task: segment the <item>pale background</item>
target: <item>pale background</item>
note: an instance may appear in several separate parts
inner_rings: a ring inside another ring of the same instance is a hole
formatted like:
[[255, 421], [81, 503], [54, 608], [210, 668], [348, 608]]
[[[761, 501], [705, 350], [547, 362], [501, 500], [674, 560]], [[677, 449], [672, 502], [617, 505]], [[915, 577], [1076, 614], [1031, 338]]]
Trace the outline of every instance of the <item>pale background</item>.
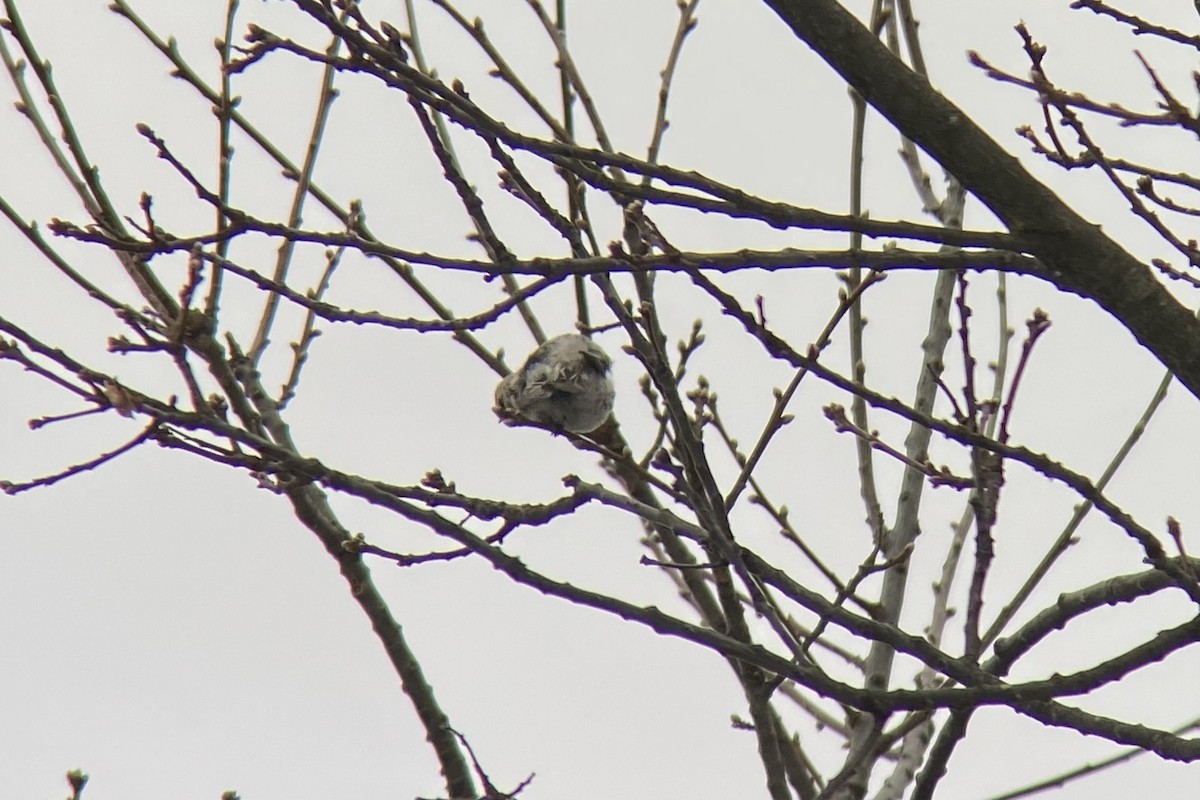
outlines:
[[[231, 788], [247, 799], [440, 795], [438, 768], [383, 653], [329, 558], [278, 497], [256, 489], [248, 476], [148, 447], [94, 473], [0, 502], [0, 799], [64, 797], [63, 771], [78, 766], [92, 775], [85, 798], [213, 798]], [[707, 651], [528, 591], [476, 562], [401, 570], [379, 562], [373, 571], [450, 717], [503, 789], [536, 772], [525, 798], [753, 797], [763, 790], [753, 737], [728, 725], [745, 705], [723, 662]], [[494, 375], [445, 337], [325, 324], [290, 419], [300, 449], [338, 468], [403, 484], [436, 467], [473, 495], [545, 500], [560, 495], [563, 474], [602, 477], [591, 458], [537, 430], [503, 428], [490, 412]], [[704, 0], [676, 82], [663, 158], [774, 199], [845, 211], [850, 110], [845, 88], [763, 5], [753, 0]], [[1046, 66], [1061, 84], [1146, 108], [1152, 95], [1130, 48], [1141, 45], [1186, 98], [1193, 62], [1053, 0], [917, 2], [933, 82], [1088, 216], [1142, 257], [1170, 256], [1094, 175], [1064, 175], [1032, 158], [1012, 130], [1041, 116], [1029, 95], [993, 83], [965, 61], [969, 48], [1023, 75], [1026, 67], [1013, 26], [1021, 18], [1052, 51]], [[145, 121], [211, 180], [217, 130], [205, 102], [167, 74], [168, 64], [101, 0], [40, 0], [19, 6], [116, 204], [135, 217], [139, 192], [153, 193], [160, 223], [181, 232], [206, 230], [213, 218], [132, 128]], [[1037, 353], [1015, 420], [1015, 439], [1096, 477], [1149, 398], [1164, 369], [1098, 308], [1026, 278], [1008, 283], [1014, 328], [1038, 305], [1055, 321]], [[338, 199], [363, 198], [370, 226], [384, 241], [447, 254], [478, 254], [463, 238], [469, 226], [420, 139], [405, 102], [363, 81], [343, 84], [316, 181]], [[677, 15], [669, 0], [572, 3], [571, 45], [619, 150], [644, 155], [663, 61]], [[764, 464], [764, 478], [838, 568], [853, 569], [866, 542], [849, 439], [833, 434], [818, 408], [847, 398], [813, 381], [795, 402], [796, 421]], [[4, 313], [49, 341], [133, 383], [164, 380], [158, 365], [104, 352], [120, 324], [59, 280], [9, 227], [0, 228], [0, 302]], [[589, 509], [570, 522], [522, 534], [512, 549], [548, 574], [679, 612], [679, 602], [665, 577], [638, 564], [640, 531], [623, 516]], [[1114, 752], [1110, 745], [996, 711], [981, 711], [950, 766], [942, 796], [979, 798]], [[139, 423], [110, 415], [29, 432], [26, 419], [74, 409], [70, 400], [8, 364], [0, 364], [0, 479], [23, 480], [85, 460], [133, 435]], [[1196, 401], [1177, 387], [1109, 494], [1159, 532], [1168, 513], [1197, 528]], [[788, 375], [674, 277], [659, 284], [674, 339], [701, 316], [711, 339], [691, 372], [704, 371], [750, 442]], [[868, 300], [868, 381], [905, 398], [915, 377], [932, 273], [895, 274]], [[1069, 518], [1074, 497], [1013, 466], [1002, 505], [993, 588], [1012, 590]], [[237, 83], [244, 111], [297, 160], [308, 134], [319, 70], [277, 54]], [[1072, 628], [1021, 663], [1015, 678], [1077, 668], [1186, 617], [1189, 608], [1163, 597]], [[0, 190], [28, 218], [86, 220], [19, 113], [0, 113]], [[1197, 714], [1187, 681], [1200, 667], [1196, 652], [1190, 650], [1079, 705], [1170, 727]], [[765, 293], [769, 320], [800, 343], [813, 339], [835, 306], [833, 277], [817, 272], [727, 279], [743, 299]], [[426, 51], [445, 78], [460, 76], [480, 104], [533, 129], [468, 40], [435, 9], [420, 5]], [[1141, 570], [1139, 549], [1102, 520], [1092, 518], [1031, 608], [1106, 576]], [[490, 36], [539, 91], [553, 98], [552, 52], [521, 1], [459, 3], [461, 10], [485, 16]], [[845, 237], [767, 230], [661, 210], [651, 215], [680, 249], [844, 245]], [[224, 3], [145, 0], [137, 9], [213, 80]], [[1061, 791], [1062, 797], [1191, 797], [1198, 769], [1148, 758]], [[895, 153], [896, 135], [872, 118], [866, 203], [874, 218], [916, 218], [916, 201]], [[495, 169], [466, 135], [462, 154], [511, 247], [523, 255], [563, 251], [532, 217], [495, 190]], [[350, 307], [424, 316], [409, 294], [369, 261], [352, 261], [339, 273], [331, 299]], [[234, 200], [264, 216], [284, 214], [291, 190], [245, 141], [238, 145]], [[411, 553], [438, 544], [405, 522], [336, 497], [346, 524], [375, 543]], [[616, 332], [599, 339], [617, 357], [618, 415], [636, 452], [653, 432]], [[323, 46], [325, 38], [286, 3], [243, 2], [243, 17]], [[963, 499], [944, 488], [926, 496], [922, 546], [947, 535]], [[496, 290], [457, 275], [430, 279], [460, 313], [490, 305]], [[514, 316], [480, 333], [515, 363], [533, 343]], [[1195, 143], [1140, 135], [1129, 145], [1155, 149], [1168, 168], [1188, 170]], [[774, 525], [744, 503], [736, 517], [742, 541], [771, 553]], [[268, 387], [280, 383], [299, 316], [288, 311], [265, 369]], [[974, 280], [979, 347], [994, 339], [993, 276]], [[98, 279], [123, 288], [117, 265], [98, 249], [62, 247]], [[1143, 2], [1141, 12], [1189, 30], [1200, 26], [1190, 2]], [[571, 325], [574, 310], [566, 289], [536, 304], [551, 331]], [[226, 315], [249, 342], [256, 296], [241, 286]], [[920, 631], [930, 593], [917, 584], [904, 621]], [[805, 743], [829, 765], [838, 759], [837, 740], [810, 733]], [[404, 27], [401, 3], [370, 1], [366, 12]], [[263, 240], [234, 248], [244, 263], [271, 263]], [[935, 439], [933, 460], [962, 466], [963, 452]], [[877, 414], [872, 423], [898, 443], [906, 426]], [[881, 467], [889, 519], [899, 469]], [[967, 227], [991, 227], [987, 212], [970, 202]], [[318, 230], [338, 227], [312, 204], [306, 221]], [[844, 337], [831, 349], [831, 363], [846, 364]], [[321, 268], [318, 249], [296, 275]], [[620, 236], [610, 213], [600, 239]], [[940, 566], [934, 546], [916, 567]], [[730, 459], [715, 458], [728, 481]]]

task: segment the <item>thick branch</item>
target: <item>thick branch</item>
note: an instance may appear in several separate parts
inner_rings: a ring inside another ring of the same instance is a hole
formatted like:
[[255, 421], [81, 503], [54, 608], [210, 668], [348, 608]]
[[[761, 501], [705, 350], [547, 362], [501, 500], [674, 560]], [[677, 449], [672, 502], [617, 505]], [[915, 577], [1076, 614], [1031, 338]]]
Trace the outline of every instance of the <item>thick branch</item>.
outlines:
[[976, 196], [1047, 266], [1043, 277], [1062, 289], [1094, 300], [1122, 324], [1196, 395], [1200, 398], [1200, 322], [1158, 282], [1151, 270], [1076, 212], [1030, 174], [966, 114], [905, 65], [835, 0], [764, 0], [780, 17], [903, 135], [915, 141]]

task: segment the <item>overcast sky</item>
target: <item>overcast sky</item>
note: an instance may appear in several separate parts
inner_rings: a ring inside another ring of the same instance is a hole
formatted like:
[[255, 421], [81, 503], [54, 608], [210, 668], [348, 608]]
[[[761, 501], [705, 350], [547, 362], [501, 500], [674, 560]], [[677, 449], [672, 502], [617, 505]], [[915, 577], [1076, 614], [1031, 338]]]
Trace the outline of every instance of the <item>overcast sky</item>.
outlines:
[[[256, 487], [253, 477], [149, 446], [61, 484], [0, 501], [0, 798], [61, 798], [67, 768], [90, 772], [87, 799], [214, 798], [231, 788], [247, 799], [442, 796], [437, 766], [383, 651], [330, 558], [279, 497]], [[473, 560], [403, 569], [373, 562], [374, 574], [447, 712], [502, 789], [536, 773], [525, 799], [765, 796], [753, 736], [729, 725], [746, 705], [726, 665], [709, 651], [530, 591]], [[602, 481], [596, 460], [542, 431], [498, 425], [491, 408], [496, 375], [445, 336], [325, 323], [289, 418], [299, 449], [341, 470], [408, 485], [434, 467], [474, 495], [548, 501], [571, 472]], [[757, 0], [703, 0], [675, 82], [663, 159], [775, 200], [845, 212], [851, 103], [834, 75]], [[1148, 109], [1152, 93], [1131, 48], [1140, 46], [1186, 98], [1195, 57], [1132, 38], [1062, 0], [916, 2], [932, 81], [1032, 170], [1141, 258], [1170, 255], [1101, 180], [1039, 163], [1012, 131], [1041, 117], [1030, 95], [992, 82], [966, 61], [969, 49], [1021, 75], [1028, 69], [1012, 26], [1022, 19], [1051, 50], [1046, 66], [1062, 85]], [[102, 0], [17, 1], [115, 205], [137, 220], [140, 193], [152, 193], [158, 223], [178, 234], [209, 231], [213, 215], [133, 128], [144, 121], [207, 181], [215, 174], [216, 126], [207, 102], [169, 74], [170, 64]], [[1037, 306], [1055, 323], [1037, 350], [1015, 419], [1014, 439], [1096, 478], [1153, 393], [1164, 368], [1098, 307], [1027, 278], [1009, 280], [1010, 325], [1018, 329]], [[360, 197], [377, 237], [411, 249], [478, 258], [467, 220], [424, 145], [405, 99], [357, 77], [341, 87], [315, 181], [343, 204]], [[677, 8], [670, 0], [570, 2], [572, 49], [618, 150], [644, 156]], [[796, 420], [763, 464], [763, 481], [838, 570], [853, 571], [867, 541], [850, 440], [834, 433], [819, 408], [848, 398], [813, 381], [795, 401]], [[173, 386], [160, 361], [105, 352], [122, 324], [60, 278], [10, 226], [0, 227], [0, 314], [131, 385]], [[511, 550], [557, 578], [688, 615], [665, 576], [639, 564], [641, 529], [612, 510], [586, 509], [569, 521], [524, 533]], [[130, 438], [142, 423], [107, 413], [30, 432], [26, 420], [76, 409], [73, 399], [9, 363], [0, 363], [0, 478], [19, 482], [84, 461]], [[1005, 711], [980, 711], [941, 788], [945, 797], [979, 798], [1117, 751], [1107, 743], [1041, 727]], [[706, 374], [743, 442], [752, 442], [772, 406], [771, 390], [791, 377], [677, 277], [662, 276], [658, 291], [670, 337], [683, 338], [698, 317], [710, 338], [688, 375]], [[1197, 543], [1196, 401], [1177, 386], [1111, 490], [1112, 498], [1157, 532], [1173, 514]], [[868, 380], [885, 393], [909, 397], [918, 371], [932, 273], [895, 273], [869, 298]], [[998, 608], [1058, 534], [1078, 498], [1016, 466], [1009, 471], [992, 583]], [[26, 219], [88, 221], [2, 82], [0, 192]], [[278, 53], [236, 79], [241, 111], [298, 161], [307, 141], [320, 73], [312, 65]], [[1084, 667], [1188, 616], [1183, 604], [1160, 598], [1099, 616], [1022, 662], [1017, 678]], [[723, 284], [746, 300], [762, 293], [768, 318], [799, 345], [814, 339], [837, 304], [835, 278], [816, 272], [733, 275]], [[424, 48], [444, 79], [460, 77], [476, 102], [522, 130], [544, 133], [488, 70], [482, 54], [430, 3], [418, 1]], [[1195, 651], [1079, 701], [1084, 708], [1172, 728], [1198, 713], [1181, 688], [1200, 667]], [[845, 236], [769, 229], [664, 209], [652, 217], [680, 250], [846, 246]], [[485, 19], [488, 33], [537, 93], [554, 98], [553, 52], [524, 1], [476, 0], [457, 7]], [[1141, 552], [1113, 526], [1092, 518], [1031, 609], [1106, 577], [1142, 570]], [[214, 85], [224, 4], [139, 0], [134, 7]], [[871, 118], [865, 203], [874, 219], [921, 219], [892, 130]], [[485, 150], [463, 134], [461, 157], [517, 254], [564, 256], [560, 242], [499, 189]], [[1147, 758], [1060, 791], [1057, 797], [1190, 797], [1196, 769]], [[375, 261], [347, 259], [329, 298], [347, 307], [426, 317], [429, 313]], [[244, 137], [235, 153], [235, 203], [266, 218], [285, 219], [291, 188]], [[346, 526], [381, 546], [412, 553], [440, 546], [431, 534], [360, 502], [333, 498]], [[640, 370], [615, 330], [597, 338], [616, 359], [617, 415], [636, 453], [655, 433], [637, 384]], [[242, 1], [242, 19], [323, 48], [321, 33], [287, 2]], [[463, 276], [428, 274], [429, 284], [464, 315], [490, 306], [498, 289]], [[62, 244], [72, 263], [125, 299], [134, 297], [117, 264], [100, 249]], [[283, 383], [302, 315], [286, 309], [263, 370], [268, 388]], [[745, 503], [734, 514], [740, 542], [787, 558], [768, 517]], [[914, 557], [917, 584], [903, 624], [922, 631], [941, 547]], [[922, 507], [925, 536], [944, 542], [965, 498], [936, 488]], [[995, 353], [995, 278], [973, 280], [980, 361]], [[478, 334], [516, 365], [535, 342], [513, 314]], [[245, 285], [230, 288], [224, 324], [249, 343], [261, 298]], [[1152, 152], [1168, 170], [1188, 170], [1187, 141], [1142, 135], [1111, 140]], [[551, 334], [571, 329], [575, 311], [569, 286], [534, 304]], [[800, 724], [805, 746], [825, 765], [837, 764], [840, 740]], [[1190, 3], [1142, 3], [1165, 24], [1200, 27]], [[255, 236], [234, 246], [236, 258], [269, 271], [274, 244]], [[293, 285], [307, 286], [323, 266], [320, 248], [301, 250]], [[405, 29], [401, 2], [367, 0], [364, 12]], [[900, 467], [880, 463], [886, 514], [893, 514]], [[962, 449], [935, 439], [932, 460], [964, 468]], [[600, 242], [620, 238], [617, 214], [598, 208]], [[162, 260], [160, 274], [173, 290], [183, 282], [184, 260]], [[879, 415], [872, 423], [899, 445], [907, 425]], [[990, 214], [969, 200], [967, 227], [994, 228]], [[324, 231], [339, 225], [313, 205], [305, 222]], [[846, 369], [845, 337], [835, 340], [828, 358]], [[723, 453], [713, 462], [728, 483], [737, 467]], [[528, 166], [551, 187], [549, 170]]]

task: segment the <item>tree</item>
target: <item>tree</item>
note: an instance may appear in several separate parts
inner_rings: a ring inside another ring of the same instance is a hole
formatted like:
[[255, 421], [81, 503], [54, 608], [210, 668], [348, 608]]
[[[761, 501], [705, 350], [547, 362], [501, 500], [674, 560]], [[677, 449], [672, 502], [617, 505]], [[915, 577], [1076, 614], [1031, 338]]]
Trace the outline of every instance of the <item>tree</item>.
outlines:
[[[964, 61], [948, 11], [922, 37], [908, 0], [849, 9], [831, 0], [712, 3], [715, 37], [696, 43], [699, 0], [679, 1], [674, 22], [655, 5], [407, 3], [401, 20], [374, 4], [311, 0], [226, 6], [215, 58], [159, 32], [182, 24], [178, 7], [113, 2], [116, 22], [164, 59], [175, 86], [123, 87], [110, 41], [90, 42], [96, 71], [60, 87], [41, 49], [62, 43], [17, 0], [5, 0], [4, 53], [25, 138], [9, 137], [9, 161], [31, 169], [0, 184], [12, 232], [0, 301], [0, 358], [6, 362], [4, 487], [21, 513], [41, 514], [82, 483], [96, 528], [66, 535], [68, 551], [98, 546], [98, 566], [127, 559], [139, 580], [160, 572], [160, 592], [137, 603], [167, 616], [198, 552], [213, 571], [241, 568], [283, 618], [302, 619], [291, 602], [336, 566], [344, 586], [318, 602], [358, 607], [408, 700], [433, 762], [416, 762], [403, 734], [372, 736], [365, 771], [401, 768], [390, 788], [451, 798], [759, 793], [772, 798], [926, 797], [1077, 779], [1139, 757], [1141, 786], [1168, 787], [1173, 765], [1200, 758], [1192, 710], [1161, 702], [1187, 688], [1200, 585], [1186, 547], [1188, 439], [1158, 441], [1151, 481], [1116, 477], [1157, 413], [1189, 419], [1200, 391], [1200, 323], [1188, 308], [1199, 251], [1185, 232], [1196, 181], [1154, 152], [1200, 124], [1172, 84], [1195, 42], [1182, 21], [1150, 22], [1096, 0], [1056, 8], [1103, 47], [1067, 51], [1072, 66], [1124, 59], [1138, 36], [1137, 106], [1058, 79], [1054, 27], [1031, 22]], [[615, 411], [598, 429], [569, 430], [513, 401], [492, 412], [492, 384], [522, 365], [534, 345], [573, 330], [594, 339], [614, 359]], [[340, 704], [351, 719], [392, 686], [366, 664], [339, 662], [337, 683], [371, 687]], [[684, 695], [652, 753], [634, 730], [648, 717], [637, 698]], [[1013, 158], [988, 107], [1011, 99], [1033, 157]], [[921, 42], [971, 88], [948, 100]], [[276, 539], [239, 519], [269, 497]], [[338, 634], [316, 627], [314, 659], [331, 666]], [[36, 193], [53, 178], [71, 189], [77, 211]], [[213, 519], [209, 542], [157, 531]], [[558, 733], [568, 720], [570, 757], [543, 772]], [[322, 545], [323, 566], [298, 561], [306, 530]], [[106, 164], [94, 153], [137, 139], [142, 149]], [[248, 773], [238, 788], [285, 791], [285, 783]], [[179, 487], [175, 508], [147, 496], [159, 481]], [[253, 648], [269, 692], [287, 684]], [[74, 639], [81, 672], [98, 672], [90, 647]], [[49, 529], [43, 520], [9, 546], [30, 546]], [[107, 508], [133, 481], [138, 507]], [[696, 758], [681, 741], [692, 737], [722, 755]], [[133, 529], [138, 548], [98, 543]], [[267, 560], [239, 565], [235, 540]], [[198, 590], [198, 604], [220, 603], [220, 585]], [[222, 755], [201, 749], [206, 768], [221, 774]], [[315, 769], [337, 785], [355, 770]], [[1083, 187], [1061, 167], [1102, 177]], [[1021, 765], [1022, 740], [1045, 762]], [[259, 754], [249, 731], [228, 742]], [[318, 88], [308, 120], [301, 87]]]

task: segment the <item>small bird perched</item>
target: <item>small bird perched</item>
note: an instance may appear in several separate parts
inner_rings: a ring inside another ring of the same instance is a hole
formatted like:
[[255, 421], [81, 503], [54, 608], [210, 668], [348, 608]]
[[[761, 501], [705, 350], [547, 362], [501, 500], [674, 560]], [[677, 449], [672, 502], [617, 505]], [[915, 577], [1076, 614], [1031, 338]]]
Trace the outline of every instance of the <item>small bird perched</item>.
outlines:
[[498, 384], [495, 394], [496, 412], [503, 417], [513, 417], [576, 433], [588, 433], [594, 431], [606, 420], [613, 408], [614, 388], [610, 375], [612, 361], [602, 348], [587, 337], [577, 334], [563, 334], [547, 340], [530, 354], [521, 368], [508, 375]]

